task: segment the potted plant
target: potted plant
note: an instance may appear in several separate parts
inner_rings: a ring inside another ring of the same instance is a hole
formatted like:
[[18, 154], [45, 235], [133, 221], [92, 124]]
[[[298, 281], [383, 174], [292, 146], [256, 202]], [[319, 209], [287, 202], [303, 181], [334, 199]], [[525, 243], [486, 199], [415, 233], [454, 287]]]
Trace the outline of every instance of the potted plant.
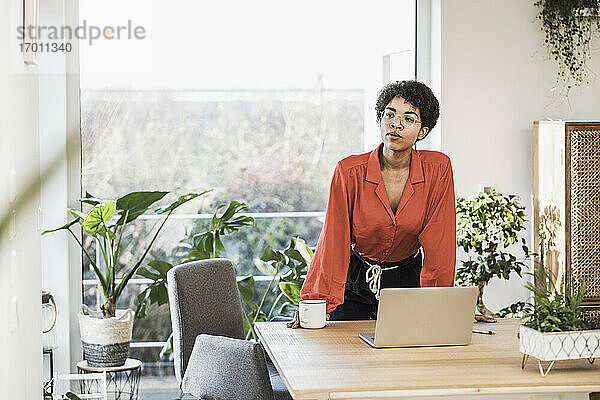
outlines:
[[[578, 289], [570, 298], [566, 296], [562, 286], [558, 291], [554, 284], [556, 280], [550, 273], [545, 272], [546, 279], [550, 287], [538, 287], [529, 282], [524, 286], [532, 292], [533, 298], [523, 318], [527, 321], [520, 327], [519, 336], [519, 344], [520, 350], [523, 355], [522, 368], [524, 368], [530, 355], [537, 359], [541, 375], [546, 376], [556, 361], [561, 360], [586, 358], [591, 364], [600, 354], [600, 333], [598, 321], [585, 320], [580, 304], [585, 292], [585, 283], [582, 281]], [[544, 370], [541, 361], [551, 361], [550, 365]]]
[[495, 317], [497, 316], [486, 307], [483, 301], [484, 288], [492, 277], [502, 278], [508, 280], [511, 272], [516, 272], [520, 277], [522, 268], [526, 265], [523, 261], [531, 255], [524, 239], [520, 239], [524, 256], [522, 260], [504, 250], [518, 241], [518, 233], [524, 229], [525, 216], [524, 207], [519, 202], [520, 198], [515, 195], [504, 196], [492, 189], [488, 192], [482, 192], [471, 201], [461, 197], [457, 201], [457, 243], [466, 253], [470, 253], [468, 260], [462, 261], [462, 267], [457, 270], [455, 279], [458, 284], [479, 287], [479, 293], [477, 303], [477, 309], [480, 314]]
[[[86, 213], [73, 209], [68, 210], [76, 218], [59, 228], [45, 231], [41, 235], [61, 230], [67, 230], [77, 242], [91, 265], [99, 281], [98, 289], [103, 302], [100, 312], [93, 312], [83, 305], [79, 318], [84, 357], [90, 366], [106, 367], [123, 365], [127, 358], [133, 325], [133, 313], [130, 309], [116, 311], [116, 305], [118, 300], [129, 281], [137, 272], [166, 222], [174, 210], [185, 203], [208, 192], [190, 193], [180, 197], [167, 207], [155, 209], [155, 213], [165, 215], [154, 235], [133, 265], [129, 266], [119, 264], [119, 254], [125, 226], [147, 212], [149, 208], [170, 192], [163, 191], [141, 191], [130, 193], [116, 200], [101, 201], [88, 193], [81, 201], [93, 207]], [[102, 257], [103, 265], [99, 265], [88, 253], [83, 244], [70, 227], [78, 223], [85, 233], [95, 238]], [[118, 275], [122, 275], [120, 281], [116, 280]]]

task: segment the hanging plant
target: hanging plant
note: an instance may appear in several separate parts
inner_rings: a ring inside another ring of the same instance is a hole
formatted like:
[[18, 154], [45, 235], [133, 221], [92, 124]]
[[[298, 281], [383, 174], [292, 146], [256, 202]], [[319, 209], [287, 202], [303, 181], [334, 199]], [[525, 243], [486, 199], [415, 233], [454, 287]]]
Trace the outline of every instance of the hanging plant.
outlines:
[[572, 87], [579, 86], [589, 83], [588, 76], [587, 62], [591, 59], [590, 48], [590, 41], [593, 35], [598, 33], [600, 26], [600, 0], [538, 0], [533, 4], [541, 9], [537, 17], [541, 22], [545, 38], [544, 43], [548, 49], [550, 57], [558, 63], [558, 72], [555, 86], [561, 88], [560, 93], [568, 95]]

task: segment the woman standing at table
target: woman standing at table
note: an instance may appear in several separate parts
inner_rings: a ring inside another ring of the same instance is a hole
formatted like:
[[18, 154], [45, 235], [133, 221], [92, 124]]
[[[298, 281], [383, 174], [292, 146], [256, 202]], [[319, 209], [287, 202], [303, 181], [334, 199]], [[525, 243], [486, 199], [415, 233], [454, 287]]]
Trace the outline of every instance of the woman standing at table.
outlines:
[[328, 318], [334, 320], [376, 319], [380, 288], [453, 286], [456, 255], [456, 222], [453, 174], [450, 160], [444, 153], [412, 149], [416, 142], [425, 138], [435, 126], [439, 115], [439, 103], [430, 88], [418, 81], [402, 81], [386, 85], [379, 94], [376, 103], [376, 118], [380, 128], [382, 143], [372, 152], [346, 157], [337, 163], [331, 184], [324, 226], [301, 293], [302, 299], [326, 299]]

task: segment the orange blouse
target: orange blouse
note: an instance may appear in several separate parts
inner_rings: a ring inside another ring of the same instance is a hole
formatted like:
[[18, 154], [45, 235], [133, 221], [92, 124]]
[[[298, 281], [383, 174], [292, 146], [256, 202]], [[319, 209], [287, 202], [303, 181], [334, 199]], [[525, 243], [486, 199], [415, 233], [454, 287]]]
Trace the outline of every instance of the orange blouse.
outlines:
[[456, 258], [456, 216], [453, 174], [450, 159], [441, 152], [412, 149], [409, 176], [395, 215], [391, 209], [381, 172], [378, 154], [382, 145], [371, 152], [347, 157], [337, 163], [331, 183], [325, 221], [306, 279], [301, 290], [301, 299], [326, 299], [328, 313], [343, 303], [346, 279], [349, 266], [351, 248], [363, 256], [378, 262], [402, 260], [412, 255], [422, 246], [425, 255], [420, 279], [422, 287], [437, 286], [453, 286]]

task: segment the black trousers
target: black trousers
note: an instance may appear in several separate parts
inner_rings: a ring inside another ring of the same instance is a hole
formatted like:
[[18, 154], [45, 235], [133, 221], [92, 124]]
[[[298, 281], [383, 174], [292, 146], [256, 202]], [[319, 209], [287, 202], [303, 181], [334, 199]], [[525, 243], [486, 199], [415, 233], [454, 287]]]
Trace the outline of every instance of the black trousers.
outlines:
[[420, 287], [420, 274], [422, 266], [422, 259], [420, 249], [416, 254], [406, 259], [395, 262], [389, 262], [377, 263], [361, 256], [352, 250], [345, 289], [344, 303], [338, 306], [335, 310], [330, 313], [330, 321], [377, 319], [378, 300], [375, 298], [375, 294], [370, 290], [366, 282], [366, 272], [369, 266], [365, 264], [365, 260], [371, 264], [378, 264], [385, 268], [397, 265], [399, 267], [389, 270], [382, 271], [380, 284], [380, 288], [407, 288]]

